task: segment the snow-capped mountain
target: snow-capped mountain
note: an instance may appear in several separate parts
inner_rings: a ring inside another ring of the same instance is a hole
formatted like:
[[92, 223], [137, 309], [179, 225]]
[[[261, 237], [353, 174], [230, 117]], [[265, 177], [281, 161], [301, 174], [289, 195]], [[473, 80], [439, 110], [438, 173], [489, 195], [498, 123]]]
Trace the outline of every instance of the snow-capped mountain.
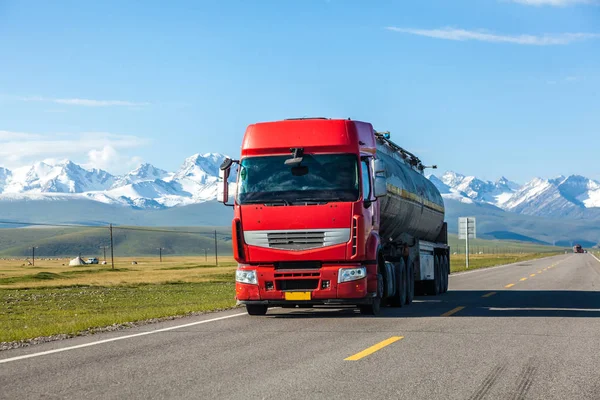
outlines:
[[[72, 198], [87, 199], [109, 204], [115, 204], [140, 209], [159, 209], [201, 203], [217, 198], [219, 167], [226, 156], [217, 153], [193, 154], [185, 159], [180, 168], [173, 172], [169, 172], [147, 163], [122, 176], [114, 176], [105, 171], [97, 169], [86, 169], [68, 160], [40, 162], [11, 171], [0, 167], [0, 200], [63, 200]], [[536, 178], [522, 186], [503, 177], [494, 182], [452, 172], [447, 172], [439, 178], [433, 174], [428, 177], [436, 186], [445, 198], [459, 201], [466, 204], [482, 204], [521, 214], [554, 217], [568, 217], [588, 215], [592, 211], [600, 216], [600, 183], [582, 176], [557, 177], [550, 179]], [[232, 173], [229, 192], [233, 193], [236, 173]]]
[[52, 165], [42, 162], [37, 162], [33, 166], [14, 169], [5, 180], [5, 183], [1, 193], [80, 193], [88, 191], [105, 190], [109, 188], [114, 182], [114, 177], [106, 171], [97, 169], [87, 170], [68, 160], [64, 160]]
[[510, 198], [519, 187], [519, 185], [503, 177], [495, 182], [488, 181], [484, 181], [473, 176], [467, 176], [450, 171], [438, 178], [434, 175], [430, 175], [429, 178], [440, 191], [445, 198], [453, 199], [466, 203], [481, 202], [501, 206]]
[[19, 168], [11, 171], [0, 167], [0, 200], [20, 200], [24, 199], [43, 200], [78, 198], [85, 198], [108, 204], [119, 204], [137, 208], [162, 208], [203, 202], [215, 199], [217, 195], [219, 166], [226, 156], [214, 153], [208, 153], [203, 155], [196, 154], [186, 159], [182, 165], [176, 172], [170, 173], [147, 163], [122, 176], [114, 176], [105, 171], [96, 169], [88, 170], [68, 160], [52, 163], [38, 162], [31, 166]]
[[600, 207], [600, 183], [585, 177], [575, 175], [567, 177], [561, 176], [551, 179], [534, 178], [529, 182], [522, 186], [503, 177], [495, 182], [481, 180], [472, 176], [466, 176], [453, 172], [446, 172], [440, 179], [433, 175], [428, 178], [434, 183], [444, 198], [456, 200], [466, 203], [487, 203], [508, 211], [521, 214], [554, 217], [561, 217], [577, 215], [583, 215], [585, 210]]
[[157, 168], [150, 164], [144, 163], [134, 170], [123, 176], [116, 179], [114, 185], [113, 183], [113, 188], [135, 183], [158, 179], [163, 179], [168, 177], [172, 174], [164, 170]]

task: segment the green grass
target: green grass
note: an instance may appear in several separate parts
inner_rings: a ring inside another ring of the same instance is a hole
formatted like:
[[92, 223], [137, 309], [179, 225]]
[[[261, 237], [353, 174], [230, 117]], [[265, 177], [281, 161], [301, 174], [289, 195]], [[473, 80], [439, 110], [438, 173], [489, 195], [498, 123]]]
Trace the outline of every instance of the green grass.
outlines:
[[[501, 254], [495, 255], [491, 254], [487, 255], [471, 255], [469, 258], [469, 270], [477, 269], [514, 263], [547, 257], [560, 254], [564, 254], [564, 252], [555, 252], [553, 253], [550, 252], [546, 253], [535, 253], [513, 254]], [[451, 272], [458, 272], [466, 270], [465, 254], [461, 255], [451, 255]]]
[[[470, 254], [475, 254], [482, 252], [485, 254], [501, 254], [524, 253], [564, 252], [571, 249], [567, 247], [557, 247], [533, 243], [505, 240], [469, 239]], [[465, 239], [458, 239], [458, 235], [453, 234], [449, 234], [448, 241], [452, 252], [456, 252], [464, 257], [465, 251]]]
[[0, 289], [0, 342], [6, 342], [59, 334], [75, 335], [79, 332], [109, 325], [177, 315], [227, 308], [235, 305], [234, 295], [235, 285], [231, 274], [212, 275], [213, 282], [191, 283], [175, 281], [170, 284], [151, 284], [105, 287], [71, 287], [24, 289]]
[[[36, 258], [51, 257], [74, 257], [81, 253], [83, 258], [91, 257], [104, 258], [102, 246], [110, 246], [110, 235], [108, 227], [89, 227], [87, 228], [10, 228], [0, 229], [0, 257], [17, 257], [28, 258], [32, 256], [32, 246], [36, 247]], [[144, 230], [133, 230], [121, 229], [127, 227], [113, 227], [114, 255], [120, 257], [158, 255], [158, 248], [162, 248], [163, 257], [175, 256], [194, 255], [204, 256], [206, 251], [209, 257], [214, 258], [214, 228], [207, 227], [135, 228]], [[224, 256], [232, 254], [231, 241], [231, 228], [225, 227], [216, 228], [218, 233], [217, 238], [218, 254]]]

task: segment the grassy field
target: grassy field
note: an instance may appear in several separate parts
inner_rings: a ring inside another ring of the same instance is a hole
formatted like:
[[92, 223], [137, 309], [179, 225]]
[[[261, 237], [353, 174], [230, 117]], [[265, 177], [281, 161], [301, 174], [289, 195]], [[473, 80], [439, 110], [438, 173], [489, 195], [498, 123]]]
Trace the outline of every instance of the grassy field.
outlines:
[[[234, 307], [234, 283], [235, 261], [230, 257], [220, 258], [218, 267], [210, 257], [207, 262], [203, 257], [165, 257], [162, 263], [153, 258], [117, 258], [114, 271], [109, 265], [68, 266], [68, 259], [36, 260], [36, 267], [24, 265], [23, 260], [0, 260], [0, 343], [60, 334], [73, 335], [111, 325]], [[527, 260], [547, 256], [552, 253], [472, 255], [470, 259], [470, 268], [478, 268]], [[452, 255], [452, 272], [464, 270], [464, 255]]]
[[[231, 240], [231, 227], [168, 227], [160, 228], [115, 226], [113, 232], [114, 254], [120, 257], [129, 256], [158, 255], [158, 248], [163, 248], [163, 254], [176, 256], [197, 255], [204, 255], [206, 250], [209, 255], [214, 255], [214, 232], [217, 231], [217, 239], [218, 253], [224, 255], [232, 255]], [[110, 245], [110, 233], [108, 227], [97, 227], [56, 228], [44, 227], [10, 228], [0, 229], [0, 257], [6, 258], [13, 257], [32, 257], [32, 247], [36, 246], [36, 255], [42, 257], [74, 257], [81, 253], [83, 258], [104, 256], [101, 247]]]
[[132, 264], [133, 258], [118, 258], [113, 271], [109, 265], [68, 266], [68, 260], [36, 260], [36, 266], [22, 266], [23, 260], [0, 260], [0, 342], [5, 342], [59, 334], [73, 335], [81, 331], [117, 324], [226, 308], [234, 306], [234, 278], [235, 264], [231, 257], [221, 259], [217, 268], [213, 259], [206, 262], [203, 257], [166, 257], [161, 264], [156, 258], [136, 258], [137, 265]]
[[108, 265], [94, 265], [68, 266], [69, 259], [37, 259], [34, 266], [23, 266], [23, 260], [0, 260], [0, 289], [21, 289], [50, 287], [81, 286], [105, 286], [174, 283], [191, 283], [210, 282], [221, 279], [224, 275], [233, 278], [235, 264], [231, 256], [219, 258], [219, 266], [215, 266], [215, 259], [200, 257], [163, 257], [163, 262], [159, 262], [158, 257], [126, 258], [115, 258], [115, 270], [111, 269], [110, 260]]
[[[572, 248], [568, 247], [557, 247], [533, 243], [502, 240], [469, 239], [470, 254], [477, 254], [481, 252], [485, 254], [507, 254], [530, 253], [563, 252]], [[458, 235], [454, 234], [449, 234], [448, 238], [449, 244], [453, 253], [462, 254], [464, 258], [465, 250], [465, 240], [458, 239]]]
[[[473, 254], [469, 256], [469, 270], [484, 268], [493, 266], [509, 264], [561, 254], [564, 254], [564, 250], [563, 252], [526, 253], [516, 254]], [[451, 255], [451, 272], [458, 272], [466, 270], [466, 265], [465, 254], [460, 255]]]

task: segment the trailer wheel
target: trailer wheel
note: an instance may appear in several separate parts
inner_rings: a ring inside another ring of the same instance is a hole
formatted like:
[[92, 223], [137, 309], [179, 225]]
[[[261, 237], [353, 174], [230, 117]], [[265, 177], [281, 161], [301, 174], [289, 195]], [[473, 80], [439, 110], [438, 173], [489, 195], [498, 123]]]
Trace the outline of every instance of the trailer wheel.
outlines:
[[409, 305], [411, 304], [414, 298], [415, 292], [415, 285], [414, 268], [414, 264], [411, 260], [407, 265], [407, 289], [406, 304]]
[[372, 299], [372, 304], [364, 305], [359, 306], [360, 313], [364, 315], [378, 315], [380, 314], [382, 294], [383, 294], [383, 278], [381, 274], [377, 274], [378, 284], [378, 292], [376, 297]]
[[400, 259], [402, 260], [394, 265], [394, 268], [396, 276], [396, 284], [397, 286], [395, 292], [390, 301], [390, 305], [393, 307], [402, 307], [406, 303], [408, 286], [407, 271], [406, 266], [404, 260]]
[[268, 307], [266, 305], [254, 304], [247, 304], [246, 307], [247, 313], [250, 315], [265, 315], [267, 312]]
[[441, 281], [441, 269], [440, 260], [438, 256], [434, 256], [434, 279], [425, 282], [427, 294], [435, 296], [440, 294]]
[[448, 256], [443, 256], [442, 260], [443, 270], [443, 286], [442, 293], [446, 293], [448, 291], [449, 283], [449, 272], [450, 274], [449, 267]]

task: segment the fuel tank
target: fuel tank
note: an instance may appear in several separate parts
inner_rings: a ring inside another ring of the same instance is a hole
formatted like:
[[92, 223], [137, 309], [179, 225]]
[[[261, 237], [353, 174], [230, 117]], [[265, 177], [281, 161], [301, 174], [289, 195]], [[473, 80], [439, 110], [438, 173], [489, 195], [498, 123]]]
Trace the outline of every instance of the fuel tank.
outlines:
[[435, 185], [421, 173], [412, 168], [403, 157], [385, 142], [377, 140], [377, 158], [384, 162], [387, 181], [387, 195], [379, 199], [380, 205], [380, 221], [379, 234], [385, 242], [397, 242], [417, 239], [435, 242], [442, 229], [445, 211], [442, 197]]

